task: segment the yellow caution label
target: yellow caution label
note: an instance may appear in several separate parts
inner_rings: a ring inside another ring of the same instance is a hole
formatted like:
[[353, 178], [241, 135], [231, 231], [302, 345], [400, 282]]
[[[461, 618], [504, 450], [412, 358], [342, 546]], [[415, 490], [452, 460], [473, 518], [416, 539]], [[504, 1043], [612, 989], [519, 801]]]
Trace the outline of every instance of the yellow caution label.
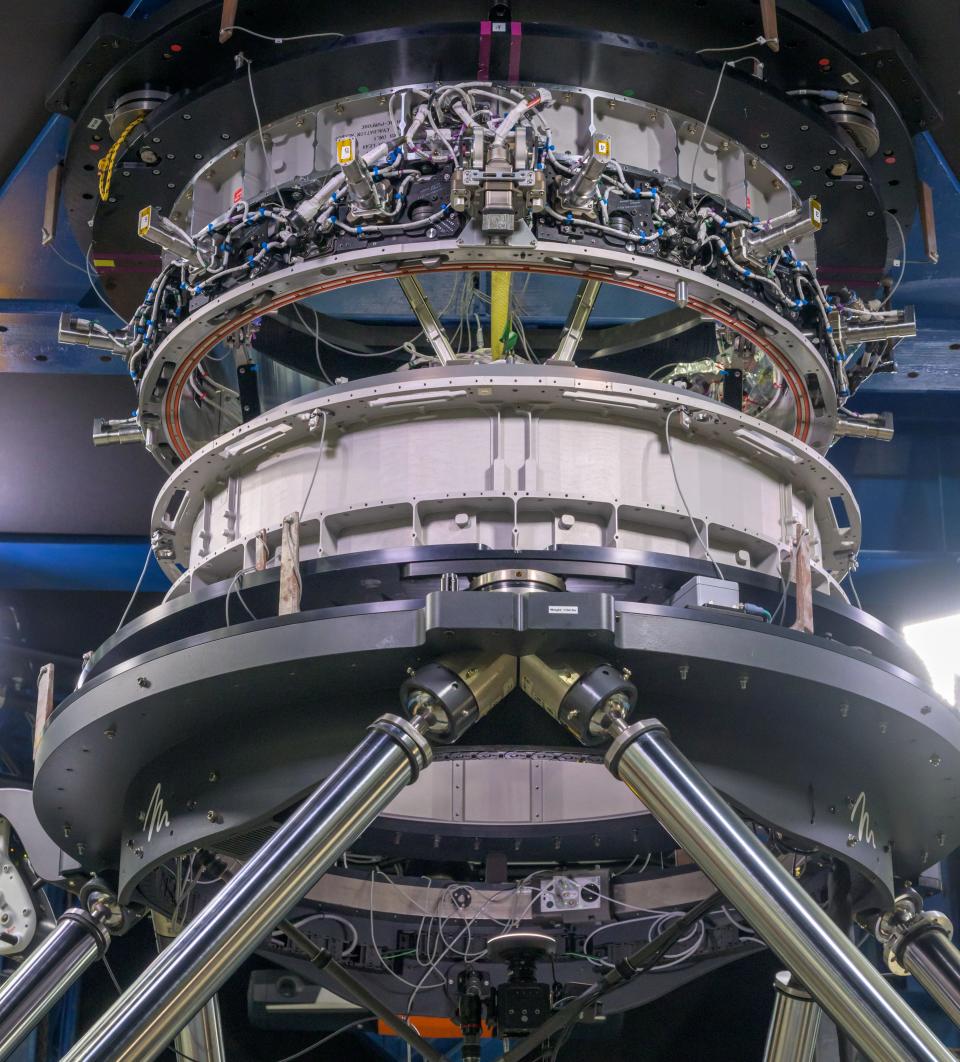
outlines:
[[95, 259], [92, 260], [92, 265], [96, 268], [116, 268], [116, 264], [114, 259]]
[[354, 137], [341, 137], [336, 140], [337, 161], [342, 165], [349, 164], [355, 160], [356, 143]]
[[594, 154], [600, 157], [607, 158], [611, 157], [611, 144], [609, 138], [605, 137], [596, 137], [594, 141]]
[[139, 211], [138, 218], [138, 235], [143, 236], [149, 231], [151, 224], [152, 206], [145, 206]]
[[821, 204], [815, 199], [810, 200], [811, 219], [818, 230], [822, 225], [822, 211]]

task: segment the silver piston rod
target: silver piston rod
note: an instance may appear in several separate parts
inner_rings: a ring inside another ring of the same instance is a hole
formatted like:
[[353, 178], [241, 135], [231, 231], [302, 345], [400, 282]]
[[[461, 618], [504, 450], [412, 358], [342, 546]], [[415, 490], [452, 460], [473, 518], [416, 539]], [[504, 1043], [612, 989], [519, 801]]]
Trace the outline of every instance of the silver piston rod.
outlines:
[[960, 952], [952, 941], [953, 927], [946, 915], [939, 911], [924, 911], [920, 895], [911, 888], [896, 898], [893, 909], [880, 916], [873, 925], [865, 924], [884, 946], [884, 957], [890, 971], [899, 976], [913, 975], [956, 1026], [960, 1027]]
[[782, 866], [690, 762], [674, 746], [664, 726], [657, 720], [647, 720], [628, 727], [619, 717], [607, 715], [607, 729], [615, 737], [605, 757], [608, 768], [634, 792], [689, 855], [872, 1062], [948, 1062], [953, 1056], [861, 953]]
[[774, 981], [775, 1001], [764, 1052], [763, 1062], [814, 1062], [822, 1013], [821, 1008], [801, 983], [788, 970], [776, 974]]
[[95, 908], [93, 914], [79, 907], [64, 912], [53, 931], [23, 964], [11, 974], [0, 989], [0, 1059], [6, 1059], [86, 970], [104, 955], [109, 945], [110, 935], [106, 925], [108, 914], [105, 908]]
[[345, 850], [361, 835], [385, 806], [431, 762], [432, 753], [424, 734], [434, 720], [427, 712], [410, 721], [389, 714], [372, 724], [370, 733], [290, 817], [63, 1058], [72, 1062], [146, 1062], [157, 1057], [178, 1033]]

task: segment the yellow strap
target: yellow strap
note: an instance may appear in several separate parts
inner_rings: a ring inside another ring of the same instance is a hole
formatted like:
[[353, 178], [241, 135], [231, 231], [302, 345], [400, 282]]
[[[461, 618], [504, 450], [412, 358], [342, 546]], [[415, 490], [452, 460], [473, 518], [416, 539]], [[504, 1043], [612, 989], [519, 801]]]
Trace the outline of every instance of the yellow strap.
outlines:
[[123, 130], [104, 157], [99, 160], [98, 167], [98, 185], [100, 200], [106, 202], [109, 196], [113, 173], [120, 149], [134, 128], [144, 120], [145, 115], [140, 115], [132, 120]]
[[510, 296], [512, 272], [508, 271], [491, 271], [491, 350], [493, 359], [502, 359], [504, 351], [504, 337], [508, 329], [510, 318]]

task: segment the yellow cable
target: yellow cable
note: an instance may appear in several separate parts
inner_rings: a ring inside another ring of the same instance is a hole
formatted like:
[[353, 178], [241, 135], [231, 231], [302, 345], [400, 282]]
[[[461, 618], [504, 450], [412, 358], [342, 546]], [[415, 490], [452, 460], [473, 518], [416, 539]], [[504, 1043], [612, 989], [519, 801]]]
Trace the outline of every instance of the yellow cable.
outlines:
[[502, 359], [504, 352], [504, 340], [509, 326], [510, 316], [510, 294], [512, 271], [491, 271], [491, 350], [493, 359]]
[[144, 120], [145, 115], [140, 115], [134, 119], [125, 127], [107, 153], [98, 163], [98, 184], [100, 200], [106, 202], [109, 196], [113, 173], [120, 149], [134, 128]]

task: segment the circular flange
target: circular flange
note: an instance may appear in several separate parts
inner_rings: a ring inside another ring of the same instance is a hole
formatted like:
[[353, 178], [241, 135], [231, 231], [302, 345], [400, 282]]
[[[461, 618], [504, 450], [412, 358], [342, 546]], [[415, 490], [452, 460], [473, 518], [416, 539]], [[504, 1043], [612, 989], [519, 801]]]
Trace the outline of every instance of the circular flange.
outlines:
[[512, 591], [519, 592], [562, 591], [566, 588], [564, 579], [556, 574], [529, 568], [503, 568], [489, 571], [474, 577], [470, 582], [470, 589], [480, 591]]
[[252, 319], [310, 296], [359, 283], [422, 272], [496, 268], [500, 271], [527, 271], [597, 280], [674, 301], [677, 281], [685, 281], [688, 290], [687, 305], [748, 339], [778, 370], [787, 386], [784, 429], [823, 454], [833, 440], [837, 410], [836, 395], [831, 375], [818, 352], [794, 325], [759, 300], [694, 271], [639, 255], [595, 247], [537, 242], [535, 246], [502, 248], [466, 244], [460, 239], [392, 245], [305, 261], [245, 282], [207, 302], [162, 340], [147, 367], [140, 384], [139, 418], [146, 434], [148, 447], [168, 469], [185, 460], [209, 439], [212, 430], [189, 412], [196, 408], [184, 401], [191, 373], [220, 342]]

